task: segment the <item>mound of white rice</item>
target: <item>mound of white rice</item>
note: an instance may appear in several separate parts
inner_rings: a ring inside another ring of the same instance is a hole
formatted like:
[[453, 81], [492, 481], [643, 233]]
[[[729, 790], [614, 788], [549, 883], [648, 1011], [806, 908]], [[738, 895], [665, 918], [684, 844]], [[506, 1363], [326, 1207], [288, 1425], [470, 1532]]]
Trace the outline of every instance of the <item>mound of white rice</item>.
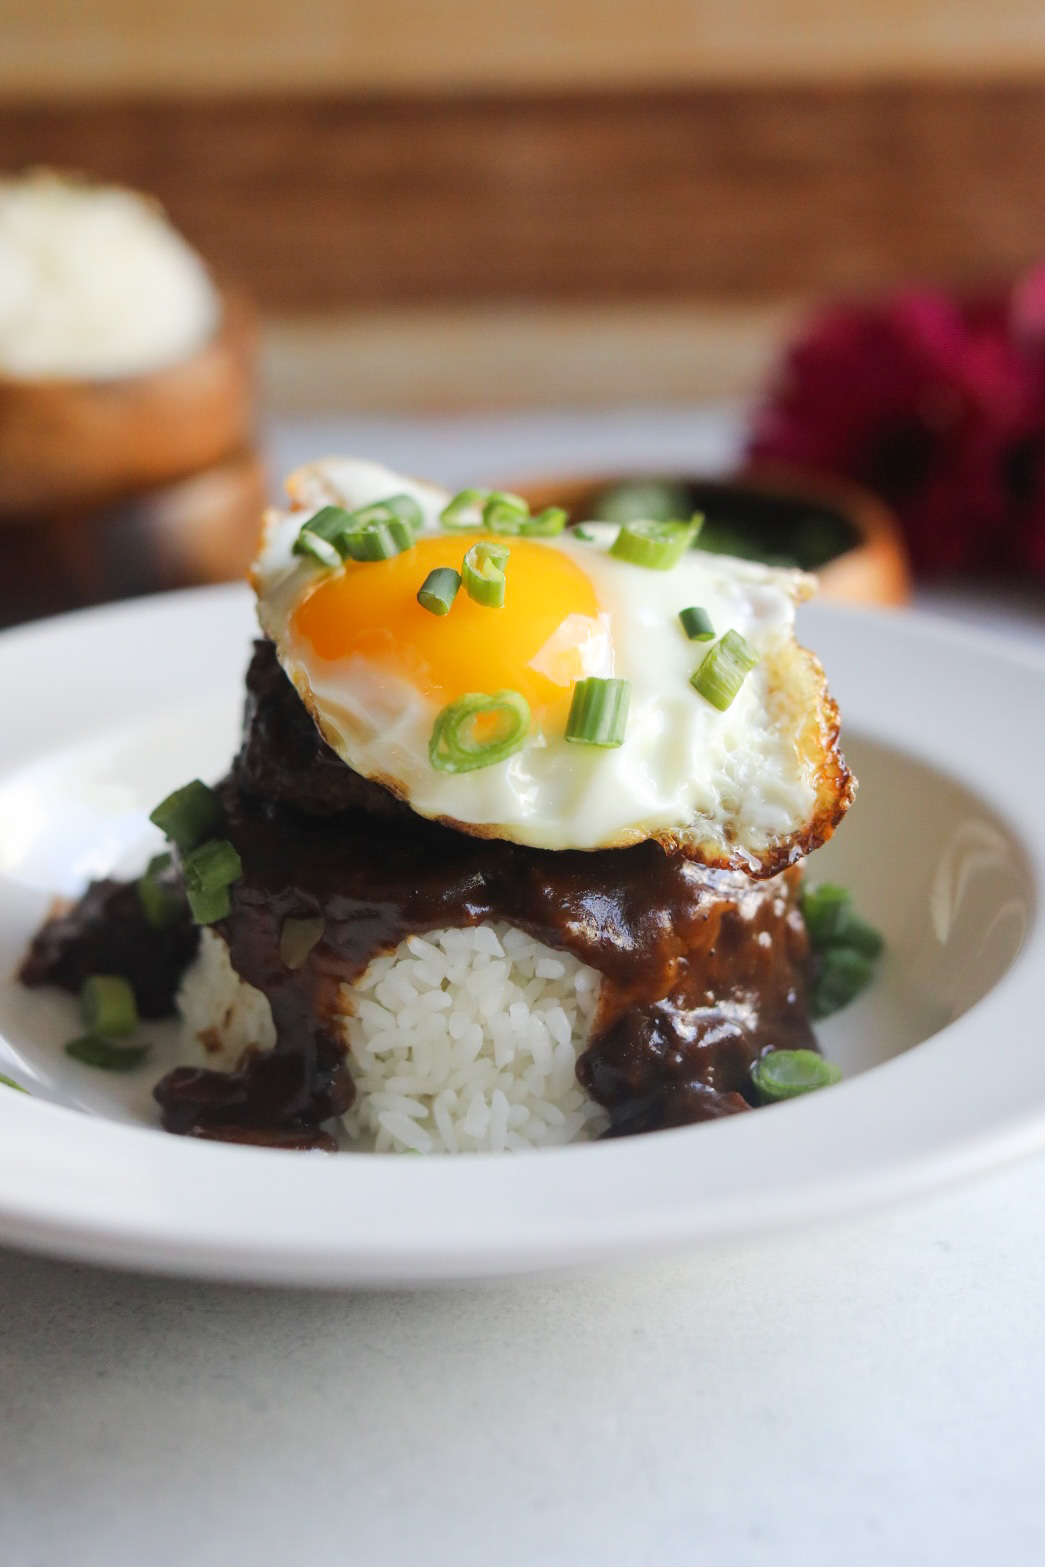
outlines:
[[[586, 1044], [602, 981], [595, 970], [505, 924], [493, 923], [408, 937], [391, 954], [375, 959], [356, 986], [342, 986], [342, 1019], [358, 1096], [344, 1123], [351, 1139], [382, 1152], [500, 1152], [581, 1141], [605, 1127], [605, 1112], [585, 1098], [575, 1079], [576, 1063]], [[275, 1034], [267, 999], [234, 974], [224, 942], [212, 931], [204, 931], [199, 957], [184, 978], [178, 1002], [190, 1055], [220, 1069], [232, 1068], [247, 1049], [271, 1049]]]

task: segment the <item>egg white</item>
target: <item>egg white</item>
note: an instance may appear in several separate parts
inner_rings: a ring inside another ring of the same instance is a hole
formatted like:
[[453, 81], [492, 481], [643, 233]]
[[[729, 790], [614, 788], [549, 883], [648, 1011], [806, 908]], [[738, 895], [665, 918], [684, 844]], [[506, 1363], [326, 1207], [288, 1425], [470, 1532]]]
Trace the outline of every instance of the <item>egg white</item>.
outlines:
[[[324, 568], [291, 552], [305, 518], [327, 503], [356, 508], [396, 493], [410, 493], [423, 509], [425, 530], [436, 531], [449, 493], [368, 462], [331, 458], [297, 471], [287, 483], [293, 509], [269, 514], [254, 572], [260, 623], [327, 741], [354, 771], [388, 785], [423, 816], [450, 821], [466, 830], [551, 850], [618, 847], [652, 837], [707, 862], [769, 875], [824, 839], [847, 807], [854, 785], [837, 749], [837, 716], [818, 665], [794, 640], [795, 606], [816, 588], [809, 575], [692, 550], [669, 572], [643, 569], [609, 555], [617, 527], [588, 523], [589, 543], [566, 534], [544, 545], [566, 553], [589, 576], [602, 613], [584, 648], [585, 674], [628, 678], [632, 688], [625, 743], [612, 751], [571, 744], [560, 734], [533, 729], [521, 750], [503, 763], [461, 774], [440, 773], [429, 762], [428, 747], [436, 708], [406, 680], [393, 680], [358, 657], [327, 663], [292, 632], [293, 610]], [[689, 680], [709, 646], [687, 640], [677, 613], [691, 604], [707, 609], [718, 637], [731, 628], [741, 633], [761, 657], [731, 706], [722, 714], [694, 691]], [[554, 659], [556, 648], [548, 643], [540, 656]]]

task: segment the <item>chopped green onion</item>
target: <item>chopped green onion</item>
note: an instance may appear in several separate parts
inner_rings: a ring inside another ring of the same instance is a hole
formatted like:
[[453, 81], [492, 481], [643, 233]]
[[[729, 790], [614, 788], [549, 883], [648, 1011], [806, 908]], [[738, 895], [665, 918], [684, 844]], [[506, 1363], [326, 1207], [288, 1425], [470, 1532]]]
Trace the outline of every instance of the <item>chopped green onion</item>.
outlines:
[[179, 850], [184, 852], [193, 849], [211, 835], [221, 819], [222, 813], [220, 802], [214, 791], [196, 779], [166, 797], [150, 814], [149, 818]]
[[434, 725], [429, 747], [430, 762], [434, 768], [449, 773], [460, 773], [496, 764], [510, 756], [522, 746], [530, 725], [530, 709], [525, 699], [514, 690], [503, 690], [490, 694], [469, 692], [442, 710]]
[[9, 1077], [4, 1074], [0, 1073], [0, 1084], [9, 1088], [28, 1095], [28, 1090]]
[[759, 1097], [763, 1103], [771, 1103], [799, 1096], [838, 1082], [843, 1074], [836, 1065], [825, 1060], [815, 1051], [807, 1049], [780, 1049], [767, 1051], [754, 1065], [751, 1071], [752, 1080]]
[[355, 527], [344, 536], [345, 555], [358, 562], [376, 562], [390, 559], [412, 547], [415, 542], [415, 537], [409, 525], [390, 515], [385, 519], [373, 518]]
[[865, 957], [874, 959], [880, 956], [884, 948], [884, 939], [879, 931], [854, 913], [851, 913], [845, 925], [844, 941], [847, 946]]
[[690, 607], [682, 609], [679, 613], [679, 619], [689, 640], [705, 641], [712, 640], [715, 634], [710, 617], [704, 609], [699, 607]]
[[590, 677], [578, 681], [574, 688], [565, 734], [566, 741], [607, 748], [619, 747], [625, 736], [630, 696], [630, 682], [624, 679]]
[[482, 514], [484, 526], [491, 532], [512, 535], [520, 534], [522, 524], [529, 516], [529, 507], [522, 498], [509, 492], [494, 491], [489, 494], [483, 506]]
[[400, 493], [358, 509], [352, 513], [353, 521], [359, 524], [365, 524], [371, 521], [386, 521], [390, 517], [394, 517], [407, 524], [414, 534], [423, 527], [423, 513], [420, 505], [415, 498], [405, 493]]
[[167, 929], [176, 922], [184, 907], [184, 899], [180, 887], [172, 876], [173, 861], [171, 854], [160, 854], [150, 859], [146, 870], [137, 883], [138, 896], [149, 925], [156, 929]]
[[64, 1048], [66, 1055], [86, 1065], [110, 1072], [124, 1073], [134, 1070], [143, 1064], [149, 1053], [149, 1045], [126, 1046], [114, 1044], [106, 1039], [89, 1034], [68, 1042]]
[[476, 602], [486, 607], [500, 607], [504, 606], [506, 586], [505, 568], [510, 552], [506, 546], [480, 540], [470, 548], [464, 558], [462, 573], [464, 587], [468, 595]]
[[242, 876], [242, 865], [239, 854], [232, 843], [224, 839], [211, 839], [183, 857], [183, 869], [187, 888], [204, 891], [229, 886]]
[[596, 541], [596, 536], [589, 530], [582, 526], [577, 526], [571, 530], [570, 537], [589, 543]]
[[344, 537], [344, 551], [356, 561], [371, 561], [387, 559], [412, 548], [416, 542], [416, 534], [423, 522], [423, 514], [417, 501], [403, 493], [359, 508], [351, 514], [350, 525]]
[[702, 519], [697, 515], [688, 523], [673, 521], [636, 520], [623, 525], [610, 551], [611, 556], [648, 569], [665, 570], [675, 567], [697, 536]]
[[815, 888], [803, 887], [800, 897], [800, 907], [813, 947], [827, 946], [838, 940], [851, 908], [851, 893], [836, 884], [824, 883]]
[[563, 534], [569, 516], [564, 509], [557, 507], [549, 507], [540, 513], [523, 521], [520, 531], [523, 537], [554, 537]]
[[481, 511], [491, 492], [482, 489], [468, 488], [457, 493], [443, 509], [439, 520], [448, 528], [476, 529], [481, 525]]
[[434, 569], [429, 573], [417, 594], [418, 603], [425, 609], [434, 614], [442, 616], [448, 613], [460, 588], [462, 579], [460, 574], [452, 568], [445, 567]]
[[201, 926], [211, 925], [222, 919], [227, 918], [231, 911], [231, 897], [227, 886], [213, 890], [186, 888], [186, 895], [194, 922]]
[[84, 981], [79, 994], [80, 1011], [85, 1026], [91, 1034], [110, 1039], [120, 1038], [133, 1032], [138, 1022], [137, 1008], [133, 988], [125, 977], [114, 975], [92, 974]]
[[193, 917], [198, 924], [207, 925], [227, 916], [232, 907], [228, 887], [242, 875], [242, 865], [237, 851], [229, 841], [216, 839], [203, 844], [185, 857], [183, 863], [186, 891]]
[[352, 525], [352, 514], [344, 508], [331, 505], [322, 508], [304, 523], [292, 547], [292, 554], [312, 556], [326, 566], [333, 567], [339, 565], [344, 557], [344, 537]]
[[708, 652], [691, 679], [691, 685], [718, 711], [726, 711], [738, 693], [747, 675], [758, 663], [758, 656], [743, 637], [734, 630], [729, 630]]
[[814, 1019], [822, 1019], [842, 1009], [857, 997], [870, 983], [874, 975], [874, 960], [854, 948], [846, 946], [829, 947], [820, 957], [811, 995], [811, 1012]]
[[820, 951], [833, 947], [847, 947], [867, 958], [877, 958], [881, 953], [885, 944], [879, 932], [854, 913], [850, 893], [837, 885], [826, 883], [813, 888], [803, 888], [800, 899], [800, 906], [813, 948]]

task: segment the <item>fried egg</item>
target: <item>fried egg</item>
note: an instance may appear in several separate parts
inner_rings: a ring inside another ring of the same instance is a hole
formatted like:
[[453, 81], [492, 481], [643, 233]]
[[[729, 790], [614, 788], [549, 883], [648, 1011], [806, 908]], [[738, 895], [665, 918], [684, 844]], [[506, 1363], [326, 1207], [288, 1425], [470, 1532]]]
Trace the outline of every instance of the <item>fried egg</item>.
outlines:
[[[432, 569], [460, 566], [476, 535], [446, 530], [438, 520], [450, 494], [365, 461], [328, 459], [299, 470], [287, 481], [290, 509], [269, 513], [252, 575], [261, 626], [325, 739], [351, 769], [385, 786], [419, 813], [467, 832], [551, 850], [621, 847], [652, 838], [695, 859], [757, 875], [771, 875], [827, 839], [849, 805], [855, 785], [838, 748], [838, 718], [818, 662], [794, 640], [795, 606], [813, 592], [816, 580], [797, 570], [774, 568], [690, 549], [670, 570], [650, 570], [610, 554], [618, 528], [600, 523], [552, 538], [509, 537], [504, 606], [490, 608], [459, 592], [448, 614], [434, 615], [417, 603], [417, 591]], [[412, 496], [425, 519], [415, 545], [390, 559], [328, 567], [292, 551], [304, 521], [328, 504], [354, 509], [400, 494]], [[467, 693], [517, 691], [527, 702], [532, 719], [520, 750], [492, 765], [452, 774], [433, 765], [429, 748], [438, 714]], [[709, 614], [717, 638], [731, 628], [744, 637], [759, 658], [728, 709], [719, 712], [689, 683], [709, 644], [688, 640], [678, 612], [699, 605]], [[565, 732], [576, 681], [593, 676], [630, 681], [630, 707], [623, 744], [607, 749], [566, 741]]]

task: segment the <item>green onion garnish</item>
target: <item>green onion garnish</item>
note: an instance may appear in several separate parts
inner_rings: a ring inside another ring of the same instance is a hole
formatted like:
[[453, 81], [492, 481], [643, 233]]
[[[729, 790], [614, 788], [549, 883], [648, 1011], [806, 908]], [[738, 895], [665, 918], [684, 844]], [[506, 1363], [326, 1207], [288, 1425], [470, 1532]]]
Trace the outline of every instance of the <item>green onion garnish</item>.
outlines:
[[512, 535], [519, 535], [523, 523], [529, 516], [529, 507], [522, 498], [509, 492], [494, 491], [489, 494], [483, 506], [482, 514], [484, 527], [491, 532]]
[[522, 695], [512, 690], [502, 690], [491, 694], [470, 692], [444, 708], [436, 719], [429, 746], [431, 765], [441, 771], [452, 773], [465, 772], [499, 763], [521, 748], [530, 726], [530, 709]]
[[66, 1044], [64, 1048], [66, 1055], [86, 1065], [110, 1072], [125, 1073], [134, 1070], [143, 1064], [149, 1053], [149, 1045], [128, 1046], [115, 1044], [106, 1039], [89, 1034]]
[[[383, 517], [371, 515], [365, 522], [357, 524], [354, 517], [351, 531], [344, 535], [344, 547], [346, 555], [357, 562], [375, 562], [390, 559], [408, 549], [412, 548], [416, 540], [411, 524], [389, 514]], [[376, 512], [378, 507], [367, 508], [371, 513]]]
[[619, 747], [625, 736], [630, 696], [630, 682], [625, 679], [590, 677], [581, 680], [575, 685], [565, 733], [566, 741], [607, 748]]
[[571, 530], [570, 537], [589, 543], [596, 541], [596, 536], [589, 530], [583, 526], [578, 526]]
[[193, 849], [211, 835], [221, 819], [222, 811], [218, 797], [212, 789], [196, 779], [166, 797], [150, 814], [149, 818], [179, 850], [184, 852]]
[[84, 981], [79, 994], [80, 1011], [85, 1026], [92, 1034], [108, 1039], [121, 1038], [133, 1032], [137, 1025], [138, 1017], [134, 991], [127, 979], [116, 975], [93, 974]]
[[672, 568], [679, 562], [696, 537], [703, 519], [697, 514], [689, 523], [646, 520], [633, 521], [623, 525], [609, 552], [612, 556], [648, 569], [665, 570]]
[[465, 590], [474, 601], [486, 607], [504, 607], [506, 586], [505, 567], [510, 553], [506, 546], [486, 541], [479, 541], [470, 548], [464, 557], [462, 576]]
[[28, 1095], [28, 1091], [21, 1085], [16, 1082], [11, 1078], [4, 1074], [0, 1073], [0, 1085], [10, 1088]]
[[382, 521], [394, 517], [407, 524], [415, 534], [423, 525], [423, 513], [420, 505], [415, 498], [405, 493], [400, 493], [358, 509], [352, 514], [355, 522], [361, 524], [371, 521]]
[[203, 844], [183, 858], [183, 869], [187, 896], [193, 916], [198, 924], [207, 925], [227, 916], [232, 906], [228, 887], [242, 875], [242, 864], [235, 848], [228, 840], [213, 839]]
[[801, 910], [813, 948], [818, 951], [837, 946], [846, 946], [868, 958], [877, 958], [883, 950], [884, 942], [879, 932], [853, 912], [851, 893], [836, 884], [825, 883], [813, 888], [803, 888], [800, 898]]
[[180, 888], [172, 878], [173, 857], [169, 854], [160, 854], [150, 859], [146, 870], [137, 883], [138, 896], [149, 925], [156, 929], [168, 928], [177, 921], [184, 907], [184, 899]]
[[344, 536], [352, 525], [352, 514], [344, 508], [332, 505], [324, 507], [304, 523], [292, 547], [292, 554], [311, 556], [327, 567], [338, 566], [344, 557]]
[[690, 607], [682, 609], [679, 613], [679, 619], [689, 640], [706, 641], [712, 640], [715, 634], [710, 617], [704, 609], [699, 607]]
[[350, 525], [343, 538], [343, 551], [356, 561], [371, 561], [387, 559], [412, 548], [416, 542], [416, 534], [423, 522], [423, 514], [417, 501], [404, 493], [359, 508], [351, 514]]
[[567, 511], [558, 507], [549, 507], [540, 513], [523, 521], [520, 530], [522, 537], [553, 537], [561, 535], [565, 529], [568, 518]]
[[478, 528], [481, 524], [481, 511], [491, 493], [483, 489], [467, 488], [455, 494], [440, 514], [440, 520], [448, 529], [461, 528], [466, 530]]
[[708, 652], [691, 679], [691, 683], [697, 692], [719, 711], [727, 710], [738, 693], [747, 675], [758, 663], [758, 656], [744, 638], [734, 630], [729, 630]]
[[751, 1068], [751, 1077], [759, 1097], [763, 1103], [770, 1103], [799, 1096], [835, 1083], [841, 1079], [842, 1073], [836, 1065], [825, 1060], [812, 1049], [780, 1049], [767, 1051]]
[[870, 983], [874, 975], [874, 960], [849, 945], [828, 948], [820, 957], [812, 989], [810, 1009], [814, 1019], [820, 1020], [849, 1005]]
[[436, 568], [429, 573], [417, 594], [417, 600], [423, 608], [434, 614], [442, 616], [448, 613], [460, 588], [462, 579], [460, 574], [453, 568]]

